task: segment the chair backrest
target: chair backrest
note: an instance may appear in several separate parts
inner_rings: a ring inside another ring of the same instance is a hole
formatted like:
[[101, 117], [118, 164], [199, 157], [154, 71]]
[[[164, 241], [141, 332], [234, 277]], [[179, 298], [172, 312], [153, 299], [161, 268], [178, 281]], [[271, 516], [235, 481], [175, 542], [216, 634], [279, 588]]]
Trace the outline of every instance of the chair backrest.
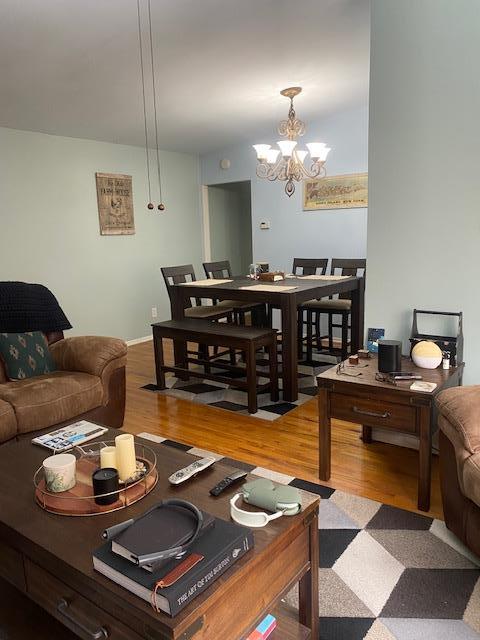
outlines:
[[[331, 265], [331, 275], [338, 275], [351, 276], [366, 277], [366, 259], [343, 259], [333, 258]], [[347, 293], [338, 294], [340, 299], [350, 299], [351, 295], [348, 291]]]
[[[196, 280], [194, 269], [193, 265], [179, 265], [181, 266], [163, 267], [160, 269], [165, 282], [170, 301], [172, 300], [171, 289], [172, 285], [182, 283], [191, 282]], [[201, 304], [200, 299], [195, 299], [197, 305]], [[186, 306], [192, 306], [191, 304]]]
[[295, 275], [325, 275], [327, 268], [328, 262], [328, 258], [316, 259], [294, 258], [293, 262], [293, 266], [292, 273]]
[[204, 262], [203, 265], [205, 273], [207, 278], [219, 279], [232, 277], [230, 262], [227, 259], [222, 261], [210, 262]]

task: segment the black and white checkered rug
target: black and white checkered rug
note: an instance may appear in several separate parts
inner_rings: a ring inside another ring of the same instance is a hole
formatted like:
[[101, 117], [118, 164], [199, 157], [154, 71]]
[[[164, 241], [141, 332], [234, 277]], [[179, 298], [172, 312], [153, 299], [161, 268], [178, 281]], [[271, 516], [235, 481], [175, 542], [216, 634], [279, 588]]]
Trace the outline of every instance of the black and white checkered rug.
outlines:
[[[195, 456], [212, 455], [226, 464], [249, 471], [253, 474], [297, 487], [320, 495], [319, 528], [320, 567], [319, 578], [320, 631], [319, 640], [480, 640], [480, 559], [472, 555], [445, 526], [442, 521], [413, 513], [226, 457], [147, 433], [139, 436], [185, 451]], [[295, 589], [285, 598], [291, 605], [298, 606], [298, 597]]]
[[[311, 399], [317, 393], [316, 376], [336, 363], [336, 357], [322, 356], [314, 354], [314, 361], [298, 363], [298, 382], [299, 392], [297, 401], [293, 402], [282, 401], [280, 392], [280, 399], [277, 403], [271, 401], [269, 393], [262, 393], [258, 395], [258, 411], [254, 414], [248, 414], [247, 393], [234, 386], [199, 378], [192, 378], [188, 381], [183, 381], [171, 375], [167, 375], [166, 380], [167, 389], [161, 390], [154, 384], [147, 384], [141, 388], [149, 391], [215, 407], [254, 417], [272, 421]], [[268, 372], [268, 361], [260, 355], [257, 359], [257, 370]], [[222, 371], [222, 375], [226, 377], [232, 376], [241, 377], [241, 373]], [[267, 383], [267, 378], [259, 378], [259, 384]], [[282, 380], [280, 377], [279, 382], [280, 391], [282, 388]], [[211, 372], [215, 372], [214, 363]], [[281, 371], [281, 362], [278, 369]]]

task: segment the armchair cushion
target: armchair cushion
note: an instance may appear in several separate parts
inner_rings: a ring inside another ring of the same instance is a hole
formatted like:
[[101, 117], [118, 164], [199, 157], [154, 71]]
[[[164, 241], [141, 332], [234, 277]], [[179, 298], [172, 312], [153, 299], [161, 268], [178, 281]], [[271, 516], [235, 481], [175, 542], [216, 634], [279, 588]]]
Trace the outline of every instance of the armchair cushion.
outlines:
[[72, 337], [60, 340], [51, 345], [51, 352], [58, 369], [62, 371], [70, 371], [81, 372], [97, 376], [101, 376], [106, 366], [111, 362], [117, 359], [126, 357], [127, 351], [127, 347], [124, 341], [116, 338], [93, 336], [84, 336], [80, 337]]
[[49, 350], [48, 342], [44, 334], [38, 330], [34, 332], [18, 333], [0, 333], [0, 356], [5, 367], [7, 377], [11, 380], [19, 380], [40, 375], [54, 371], [56, 367]]
[[440, 426], [451, 441], [459, 440], [463, 448], [471, 455], [480, 452], [480, 385], [474, 385], [472, 386], [451, 388], [444, 391], [439, 394], [436, 401], [440, 413], [447, 421], [440, 421]]
[[0, 399], [10, 404], [14, 411], [18, 428], [18, 433], [24, 433], [49, 427], [74, 418], [101, 405], [103, 398], [103, 387], [100, 377], [80, 372], [69, 372], [57, 371], [52, 373], [23, 380], [8, 382], [0, 385]]

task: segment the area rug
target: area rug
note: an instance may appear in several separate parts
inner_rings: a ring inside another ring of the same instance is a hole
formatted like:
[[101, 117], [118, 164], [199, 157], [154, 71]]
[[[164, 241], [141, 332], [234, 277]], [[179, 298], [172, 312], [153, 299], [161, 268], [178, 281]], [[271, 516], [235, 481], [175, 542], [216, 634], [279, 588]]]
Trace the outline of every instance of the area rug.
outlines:
[[[319, 576], [320, 640], [480, 640], [480, 561], [449, 532], [442, 521], [413, 513], [226, 457], [147, 433], [140, 433], [141, 437], [185, 451], [194, 456], [212, 455], [226, 464], [249, 471], [253, 474], [297, 487], [318, 494], [321, 498], [319, 514]], [[285, 599], [290, 605], [298, 606], [298, 594], [293, 590]]]
[[[280, 398], [279, 402], [272, 402], [269, 393], [258, 394], [258, 411], [254, 414], [248, 414], [247, 393], [234, 386], [201, 378], [192, 378], [188, 381], [183, 381], [171, 375], [166, 376], [167, 389], [161, 390], [154, 384], [147, 384], [140, 388], [149, 391], [198, 403], [257, 418], [273, 421], [309, 400], [317, 394], [316, 376], [336, 363], [336, 358], [329, 356], [321, 356], [315, 354], [310, 362], [303, 361], [298, 366], [298, 382], [299, 392], [297, 402], [286, 402], [281, 399], [282, 380], [279, 378]], [[268, 372], [268, 360], [260, 355], [257, 359], [257, 370]], [[241, 373], [222, 371], [222, 375], [226, 377], [242, 377]], [[259, 384], [267, 383], [267, 378], [259, 378]], [[215, 372], [214, 363], [211, 372]], [[278, 369], [281, 371], [281, 361]]]

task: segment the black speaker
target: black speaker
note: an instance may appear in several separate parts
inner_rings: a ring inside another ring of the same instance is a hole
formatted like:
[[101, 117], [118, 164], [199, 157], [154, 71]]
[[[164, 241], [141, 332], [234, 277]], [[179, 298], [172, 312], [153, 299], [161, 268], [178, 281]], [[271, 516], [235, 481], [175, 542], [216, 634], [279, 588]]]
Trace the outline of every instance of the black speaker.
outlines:
[[392, 340], [384, 340], [382, 339], [378, 341], [378, 368], [379, 372], [386, 373], [396, 372], [401, 370], [402, 341]]

